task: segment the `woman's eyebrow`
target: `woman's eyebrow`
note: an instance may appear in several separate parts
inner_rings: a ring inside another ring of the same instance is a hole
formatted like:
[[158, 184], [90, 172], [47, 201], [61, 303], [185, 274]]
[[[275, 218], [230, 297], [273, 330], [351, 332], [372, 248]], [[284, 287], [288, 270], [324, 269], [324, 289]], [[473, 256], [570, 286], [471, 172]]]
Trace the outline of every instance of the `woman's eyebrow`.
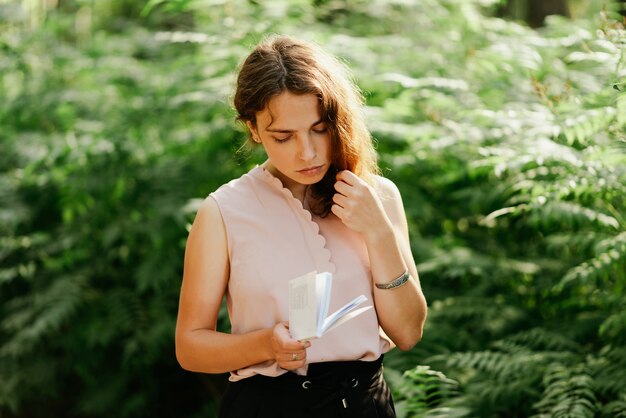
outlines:
[[[266, 129], [265, 127], [265, 131], [269, 132], [280, 133], [291, 133], [295, 131], [296, 130], [280, 129], [269, 129], [269, 125]], [[310, 126], [313, 127], [323, 122], [322, 118], [315, 122]]]

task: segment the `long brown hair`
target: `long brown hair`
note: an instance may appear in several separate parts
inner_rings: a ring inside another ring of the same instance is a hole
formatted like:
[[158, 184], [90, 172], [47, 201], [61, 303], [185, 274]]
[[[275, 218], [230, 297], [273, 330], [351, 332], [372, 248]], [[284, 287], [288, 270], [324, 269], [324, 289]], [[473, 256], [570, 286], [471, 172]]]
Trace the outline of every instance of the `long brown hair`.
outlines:
[[311, 205], [312, 212], [320, 216], [327, 216], [333, 203], [335, 176], [338, 171], [349, 170], [370, 183], [373, 175], [378, 173], [377, 158], [370, 133], [366, 126], [363, 113], [364, 98], [352, 78], [347, 67], [313, 43], [286, 36], [271, 36], [256, 46], [241, 66], [238, 76], [234, 100], [234, 105], [238, 113], [238, 120], [244, 122], [248, 121], [256, 126], [256, 113], [264, 110], [270, 99], [286, 91], [296, 94], [315, 94], [318, 98], [321, 117], [328, 128], [331, 136], [332, 149], [331, 166], [323, 179], [312, 186], [312, 195], [316, 201]]

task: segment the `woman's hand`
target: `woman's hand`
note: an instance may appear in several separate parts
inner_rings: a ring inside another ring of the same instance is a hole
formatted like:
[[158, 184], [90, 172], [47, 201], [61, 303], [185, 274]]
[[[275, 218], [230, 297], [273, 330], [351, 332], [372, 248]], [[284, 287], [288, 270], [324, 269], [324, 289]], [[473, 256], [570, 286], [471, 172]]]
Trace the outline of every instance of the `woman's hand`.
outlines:
[[306, 348], [310, 347], [311, 342], [301, 342], [292, 338], [289, 332], [288, 323], [284, 322], [275, 325], [272, 331], [271, 342], [271, 346], [275, 359], [280, 367], [286, 370], [293, 370], [302, 367], [306, 364]]
[[370, 238], [376, 238], [384, 233], [388, 233], [392, 228], [391, 223], [375, 190], [363, 180], [353, 173], [347, 170], [339, 172], [336, 177], [335, 189], [337, 193], [333, 197], [334, 204], [331, 210], [346, 226], [354, 231], [362, 234], [365, 239]]

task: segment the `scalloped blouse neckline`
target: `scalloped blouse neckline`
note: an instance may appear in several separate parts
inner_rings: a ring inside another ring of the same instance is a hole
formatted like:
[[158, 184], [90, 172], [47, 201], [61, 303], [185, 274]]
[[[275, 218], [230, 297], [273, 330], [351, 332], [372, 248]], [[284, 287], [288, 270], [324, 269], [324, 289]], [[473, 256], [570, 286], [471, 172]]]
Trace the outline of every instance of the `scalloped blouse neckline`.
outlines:
[[326, 245], [326, 238], [321, 234], [319, 225], [312, 215], [310, 211], [304, 207], [302, 202], [294, 196], [292, 192], [275, 176], [262, 166], [258, 165], [249, 172], [253, 176], [259, 178], [276, 190], [284, 197], [286, 201], [299, 216], [304, 217], [305, 223], [309, 228], [309, 233], [306, 234], [307, 240], [313, 244], [312, 248], [316, 248], [316, 265], [320, 268], [319, 272], [327, 271], [333, 274], [336, 269], [335, 265], [331, 260], [331, 254]]

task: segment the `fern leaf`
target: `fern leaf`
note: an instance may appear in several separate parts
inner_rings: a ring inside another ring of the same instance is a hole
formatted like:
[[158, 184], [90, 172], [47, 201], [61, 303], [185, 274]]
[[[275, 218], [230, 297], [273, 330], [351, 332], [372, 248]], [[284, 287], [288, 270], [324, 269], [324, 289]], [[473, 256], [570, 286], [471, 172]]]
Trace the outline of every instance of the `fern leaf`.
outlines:
[[439, 371], [431, 370], [429, 366], [417, 366], [416, 368], [406, 371], [403, 375], [398, 391], [397, 401], [402, 410], [404, 410], [407, 417], [423, 417], [454, 416], [459, 417], [464, 416], [467, 410], [462, 408], [456, 408], [450, 405], [450, 401], [456, 398], [460, 395], [458, 382], [449, 378]]
[[607, 345], [600, 350], [597, 354], [588, 358], [587, 363], [591, 373], [593, 375], [598, 392], [607, 399], [616, 399], [624, 395], [624, 383], [626, 380], [626, 348], [619, 346]]
[[58, 278], [49, 288], [39, 294], [18, 299], [15, 299], [11, 302], [19, 302], [23, 305], [31, 305], [29, 309], [17, 310], [5, 319], [2, 324], [3, 329], [14, 331], [12, 336], [0, 348], [0, 356], [16, 356], [23, 352], [27, 352], [40, 343], [45, 337], [57, 333], [76, 311], [82, 303], [82, 278], [76, 279], [70, 276]]
[[604, 240], [598, 243], [596, 250], [598, 254], [607, 253], [614, 251], [618, 252], [620, 257], [626, 256], [626, 231], [612, 237]]
[[587, 110], [576, 116], [570, 116], [564, 120], [562, 129], [563, 135], [568, 145], [572, 146], [578, 144], [583, 146], [587, 146], [593, 143], [593, 135], [597, 132], [607, 129], [608, 125], [613, 121], [616, 113], [616, 109], [612, 107], [606, 107], [599, 109], [593, 109]]
[[622, 343], [626, 341], [626, 310], [615, 313], [609, 316], [600, 326], [599, 330], [600, 336], [612, 341]]
[[457, 353], [434, 356], [427, 360], [430, 362], [444, 362], [446, 366], [463, 370], [468, 369], [473, 369], [479, 371], [500, 381], [507, 381], [521, 376], [538, 374], [536, 372], [549, 364], [555, 362], [569, 361], [575, 358], [575, 354], [566, 351], [562, 352], [524, 352], [506, 353], [491, 351], [480, 351], [476, 352]]
[[574, 285], [579, 286], [589, 286], [593, 289], [615, 283], [619, 287], [626, 277], [626, 231], [614, 237], [603, 240], [596, 246], [597, 256], [569, 270], [560, 282], [554, 288], [555, 292], [561, 292], [565, 287]]
[[616, 99], [617, 117], [618, 127], [622, 127], [626, 126], [626, 93], [620, 93]]
[[406, 88], [436, 88], [454, 90], [467, 91], [469, 87], [467, 82], [464, 80], [443, 78], [439, 77], [427, 77], [415, 79], [399, 73], [386, 73], [381, 75], [381, 80], [396, 82]]
[[599, 403], [596, 397], [595, 392], [594, 382], [591, 376], [585, 371], [584, 367], [580, 366], [573, 369], [557, 364], [550, 366], [544, 378], [544, 392], [541, 400], [533, 405], [540, 413], [533, 418], [546, 414], [553, 417], [560, 418], [593, 418], [598, 410]]
[[534, 328], [529, 330], [520, 332], [512, 335], [502, 340], [497, 341], [494, 345], [495, 348], [506, 347], [505, 343], [510, 343], [515, 344], [511, 347], [520, 347], [526, 350], [539, 351], [564, 351], [579, 352], [582, 348], [577, 342], [567, 337], [561, 333], [552, 332], [543, 328]]
[[603, 406], [602, 411], [602, 416], [608, 418], [626, 418], [626, 392], [624, 392], [621, 397], [621, 398], [610, 402]]
[[545, 237], [545, 243], [547, 248], [551, 253], [560, 255], [567, 254], [591, 254], [597, 245], [600, 238], [607, 237], [607, 235], [597, 231], [584, 230], [575, 232], [568, 231], [551, 234]]
[[601, 228], [605, 230], [615, 230], [619, 229], [619, 223], [614, 217], [585, 206], [579, 203], [573, 202], [561, 201], [547, 202], [545, 198], [528, 207], [530, 214], [529, 223], [548, 229], [554, 228], [555, 225], [562, 225], [570, 229], [576, 229], [588, 226]]

